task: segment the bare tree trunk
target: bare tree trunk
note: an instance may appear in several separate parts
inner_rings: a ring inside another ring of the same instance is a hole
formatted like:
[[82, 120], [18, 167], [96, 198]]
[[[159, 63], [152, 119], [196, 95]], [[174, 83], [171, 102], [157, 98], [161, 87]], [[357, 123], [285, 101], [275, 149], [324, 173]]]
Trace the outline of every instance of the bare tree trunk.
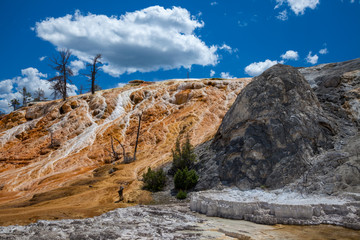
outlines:
[[95, 92], [95, 77], [96, 71], [95, 73], [96, 67], [96, 61], [94, 61], [93, 66], [94, 71], [92, 71], [91, 84], [91, 91], [93, 95]]
[[135, 147], [133, 159], [134, 162], [136, 159], [136, 155], [138, 142], [140, 130], [141, 120], [142, 114], [143, 113], [139, 114], [139, 119], [138, 126], [137, 135]]
[[124, 145], [122, 144], [121, 143], [118, 139], [114, 137], [115, 140], [119, 143], [122, 148], [123, 152], [123, 159], [125, 163], [126, 160], [126, 155]]
[[64, 79], [63, 84], [64, 84], [63, 88], [64, 86], [63, 93], [63, 99], [65, 102], [67, 95], [67, 83], [66, 79], [67, 81], [66, 76], [66, 66], [64, 63], [63, 68], [64, 68], [63, 73]]
[[115, 149], [113, 140], [113, 136], [111, 136], [111, 151], [105, 148], [105, 150], [109, 152], [113, 160], [111, 161], [114, 162], [116, 161], [119, 160], [119, 156]]
[[114, 161], [117, 161], [119, 158], [118, 154], [115, 149], [114, 147], [113, 140], [113, 136], [111, 136], [111, 146], [114, 158]]

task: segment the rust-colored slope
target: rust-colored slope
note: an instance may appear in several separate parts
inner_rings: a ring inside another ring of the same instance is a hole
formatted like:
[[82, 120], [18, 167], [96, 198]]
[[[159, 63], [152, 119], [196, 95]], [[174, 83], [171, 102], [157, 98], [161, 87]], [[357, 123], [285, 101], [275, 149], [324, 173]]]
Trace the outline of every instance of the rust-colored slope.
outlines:
[[[182, 80], [132, 86], [98, 92], [94, 95], [86, 94], [69, 98], [66, 102], [56, 101], [39, 104], [16, 111], [2, 118], [0, 124], [0, 224], [22, 224], [39, 219], [90, 217], [115, 208], [150, 201], [150, 195], [141, 189], [141, 175], [148, 166], [155, 168], [171, 161], [171, 151], [179, 134], [182, 138], [189, 134], [193, 146], [199, 144], [211, 138], [215, 133], [224, 115], [235, 99], [237, 95], [251, 79], [237, 79], [235, 80]], [[117, 163], [103, 166], [111, 159], [105, 148], [110, 149], [110, 134], [125, 144], [126, 150], [132, 156], [136, 138], [136, 133], [139, 113], [143, 113], [137, 157], [135, 162], [128, 164]], [[117, 190], [121, 184], [125, 186], [125, 203], [114, 203], [117, 199]], [[54, 138], [51, 145], [51, 134]]]

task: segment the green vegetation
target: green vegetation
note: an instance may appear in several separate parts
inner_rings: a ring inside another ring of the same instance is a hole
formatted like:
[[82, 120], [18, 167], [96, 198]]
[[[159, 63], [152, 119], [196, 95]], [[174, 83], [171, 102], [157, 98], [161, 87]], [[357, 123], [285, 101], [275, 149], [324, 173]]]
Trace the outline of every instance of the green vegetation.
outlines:
[[185, 191], [180, 190], [177, 194], [176, 197], [178, 199], [183, 200], [181, 199], [186, 199], [187, 195], [187, 192]]
[[144, 173], [143, 175], [144, 189], [154, 192], [159, 191], [161, 191], [165, 185], [166, 177], [165, 173], [164, 173], [163, 169], [159, 169], [155, 171], [151, 170], [151, 169], [149, 166], [147, 173]]
[[169, 170], [169, 174], [174, 175], [174, 181], [175, 189], [179, 191], [176, 196], [179, 199], [185, 199], [187, 195], [186, 191], [195, 187], [197, 183], [199, 178], [196, 172], [193, 168], [196, 160], [196, 154], [194, 153], [194, 149], [190, 142], [189, 136], [187, 136], [184, 145], [180, 146], [179, 136], [176, 142], [175, 148], [172, 152], [173, 157], [173, 161], [171, 169]]
[[179, 138], [177, 139], [175, 147], [175, 150], [172, 150], [173, 160], [172, 169], [171, 167], [170, 174], [175, 174], [179, 169], [181, 170], [186, 168], [191, 169], [193, 168], [194, 163], [196, 160], [196, 155], [194, 154], [194, 150], [192, 145], [191, 145], [189, 137], [187, 136], [186, 140], [182, 147], [180, 147], [180, 143]]
[[193, 188], [197, 184], [198, 180], [198, 176], [195, 170], [190, 170], [190, 171], [186, 168], [182, 170], [179, 169], [176, 173], [174, 177], [174, 179], [175, 189], [182, 190], [187, 190]]

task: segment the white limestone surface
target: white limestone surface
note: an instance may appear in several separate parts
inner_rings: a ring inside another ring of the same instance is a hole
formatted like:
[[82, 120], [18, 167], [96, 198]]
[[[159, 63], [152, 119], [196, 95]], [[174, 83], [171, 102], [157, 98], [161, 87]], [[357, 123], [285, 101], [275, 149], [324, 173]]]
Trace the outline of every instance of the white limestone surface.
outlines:
[[360, 202], [350, 198], [319, 195], [309, 195], [305, 196], [294, 192], [286, 192], [281, 190], [273, 191], [254, 190], [244, 191], [236, 189], [227, 189], [223, 190], [212, 190], [194, 193], [191, 197], [190, 206], [191, 210], [211, 216], [221, 217], [235, 219], [241, 219], [263, 224], [284, 224], [301, 225], [324, 224], [330, 224], [343, 226], [354, 229], [360, 229]]

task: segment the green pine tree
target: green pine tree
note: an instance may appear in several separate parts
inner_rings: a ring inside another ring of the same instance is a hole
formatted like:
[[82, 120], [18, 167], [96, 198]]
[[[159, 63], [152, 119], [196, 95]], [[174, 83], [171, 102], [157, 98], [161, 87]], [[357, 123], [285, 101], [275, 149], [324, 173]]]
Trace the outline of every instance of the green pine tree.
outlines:
[[180, 169], [181, 170], [186, 169], [184, 168], [192, 169], [195, 161], [196, 161], [196, 155], [195, 155], [193, 146], [191, 145], [189, 136], [187, 136], [184, 145], [180, 146], [179, 136], [178, 138], [175, 145], [175, 149], [173, 151], [172, 149], [173, 161], [172, 167], [169, 173], [173, 175], [174, 174]]

